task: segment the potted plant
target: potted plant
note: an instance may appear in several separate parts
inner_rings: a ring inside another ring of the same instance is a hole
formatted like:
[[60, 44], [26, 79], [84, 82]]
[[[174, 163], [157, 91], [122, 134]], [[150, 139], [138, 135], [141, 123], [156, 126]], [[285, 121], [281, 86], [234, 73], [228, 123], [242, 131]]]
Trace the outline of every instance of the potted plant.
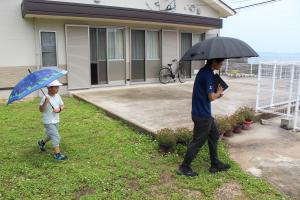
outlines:
[[225, 116], [225, 118], [226, 122], [230, 125], [229, 126], [224, 135], [224, 136], [229, 137], [233, 136], [233, 130], [234, 124], [230, 117], [231, 116]]
[[187, 128], [179, 128], [175, 130], [175, 132], [177, 143], [187, 145], [190, 143], [193, 137], [192, 131]]
[[232, 136], [232, 127], [228, 116], [219, 116], [217, 117], [216, 118], [216, 125], [220, 134], [220, 138], [222, 138], [224, 136], [228, 137]]
[[166, 153], [173, 152], [175, 150], [176, 144], [176, 138], [173, 130], [165, 128], [166, 129], [161, 129], [161, 130], [157, 132], [156, 139], [158, 141], [160, 150], [162, 153]]
[[231, 117], [231, 118], [233, 126], [233, 132], [236, 133], [241, 133], [242, 131], [243, 123], [245, 119], [243, 113], [242, 114], [241, 109], [237, 110]]
[[252, 124], [253, 124], [253, 121], [255, 117], [255, 112], [253, 108], [249, 107], [243, 107], [241, 111], [244, 116], [245, 120], [243, 124], [243, 128], [244, 130], [248, 130], [250, 129]]

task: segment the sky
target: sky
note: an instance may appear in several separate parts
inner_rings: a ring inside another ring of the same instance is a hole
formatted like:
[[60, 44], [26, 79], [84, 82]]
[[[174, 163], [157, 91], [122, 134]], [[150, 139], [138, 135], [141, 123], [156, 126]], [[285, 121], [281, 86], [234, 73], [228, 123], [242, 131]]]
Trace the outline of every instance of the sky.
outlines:
[[[246, 42], [258, 52], [294, 53], [300, 53], [300, 0], [283, 0], [250, 8], [237, 10], [237, 14], [233, 16], [223, 19], [223, 28], [221, 31], [221, 36], [225, 36], [238, 38]], [[262, 2], [266, 0], [222, 0], [233, 8], [258, 2]]]

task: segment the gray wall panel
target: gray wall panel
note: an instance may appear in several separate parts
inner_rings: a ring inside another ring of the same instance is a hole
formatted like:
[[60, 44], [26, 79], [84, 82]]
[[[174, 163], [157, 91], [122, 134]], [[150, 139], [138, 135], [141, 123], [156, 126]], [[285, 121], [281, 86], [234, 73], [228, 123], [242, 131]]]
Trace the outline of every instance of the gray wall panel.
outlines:
[[170, 64], [173, 59], [177, 59], [178, 60], [179, 49], [178, 36], [178, 32], [176, 31], [171, 31], [163, 30], [162, 35], [162, 64], [166, 67], [169, 62]]
[[125, 84], [125, 61], [115, 61], [111, 60], [109, 61], [108, 62], [108, 80], [109, 82], [114, 81], [124, 81]]
[[159, 76], [159, 72], [161, 68], [162, 64], [161, 66], [161, 60], [147, 60], [146, 63], [146, 79], [158, 78]]

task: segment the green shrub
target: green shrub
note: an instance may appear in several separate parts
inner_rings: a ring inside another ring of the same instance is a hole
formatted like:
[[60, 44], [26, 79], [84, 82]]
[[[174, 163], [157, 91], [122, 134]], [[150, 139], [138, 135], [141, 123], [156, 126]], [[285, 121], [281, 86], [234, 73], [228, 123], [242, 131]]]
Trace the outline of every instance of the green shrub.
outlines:
[[157, 140], [162, 151], [166, 153], [169, 152], [173, 152], [175, 150], [176, 144], [176, 138], [173, 130], [165, 128], [166, 129], [161, 129], [161, 130], [157, 132], [156, 139]]
[[241, 109], [239, 109], [232, 115], [231, 115], [230, 119], [233, 126], [237, 126], [243, 124], [243, 123], [245, 120], [245, 118], [243, 114]]
[[245, 119], [245, 120], [249, 121], [253, 121], [255, 118], [255, 112], [253, 108], [245, 106], [246, 107], [242, 107], [240, 112], [242, 113]]
[[229, 70], [228, 69], [227, 74], [231, 74], [235, 75], [240, 74], [240, 70]]
[[217, 116], [215, 120], [216, 121], [216, 125], [218, 129], [219, 132], [224, 134], [226, 131], [230, 131], [232, 129], [232, 125], [229, 117], [227, 116]]
[[187, 128], [179, 128], [175, 130], [176, 140], [177, 138], [177, 143], [183, 144], [187, 144], [186, 145], [190, 143], [193, 137], [192, 131]]
[[178, 144], [176, 147], [176, 152], [179, 156], [183, 157], [186, 153], [187, 149], [187, 145], [183, 144]]

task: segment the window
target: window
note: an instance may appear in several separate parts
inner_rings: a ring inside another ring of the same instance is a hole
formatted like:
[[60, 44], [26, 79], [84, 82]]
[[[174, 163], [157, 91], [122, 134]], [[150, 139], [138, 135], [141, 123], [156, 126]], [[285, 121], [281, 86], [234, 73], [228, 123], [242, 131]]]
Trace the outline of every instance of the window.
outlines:
[[131, 58], [134, 60], [145, 60], [145, 31], [143, 30], [132, 30], [131, 33]]
[[202, 41], [206, 39], [205, 36], [206, 38], [206, 33], [204, 32], [205, 33], [201, 33], [201, 41]]
[[157, 31], [147, 31], [146, 44], [147, 51], [146, 49], [147, 55], [147, 59], [160, 59], [160, 54], [159, 41], [159, 32]]
[[42, 66], [45, 67], [57, 66], [56, 43], [56, 37], [55, 32], [41, 32], [41, 44], [42, 62]]
[[123, 29], [119, 29], [113, 28], [115, 29], [107, 29], [108, 35], [108, 59], [124, 59], [124, 48], [123, 33]]
[[107, 51], [106, 46], [107, 45], [106, 42], [106, 29], [104, 28], [98, 28], [97, 31], [97, 45], [98, 49], [97, 47], [98, 54], [97, 52], [98, 56], [97, 57], [99, 61], [102, 60], [102, 61], [107, 59], [106, 52]]
[[90, 31], [90, 61], [93, 63], [97, 63], [97, 29], [95, 28], [91, 28]]
[[188, 50], [192, 47], [192, 33], [181, 33], [181, 55], [183, 56], [186, 52]]
[[93, 85], [102, 84], [106, 84], [108, 83], [107, 74], [107, 39], [106, 40], [107, 36], [106, 28], [90, 28], [90, 48], [91, 76], [91, 84]]
[[193, 36], [193, 45], [204, 40], [205, 40], [205, 33], [194, 33]]
[[96, 63], [97, 61], [101, 61], [106, 60], [106, 29], [104, 28], [90, 28], [90, 59], [92, 63]]

